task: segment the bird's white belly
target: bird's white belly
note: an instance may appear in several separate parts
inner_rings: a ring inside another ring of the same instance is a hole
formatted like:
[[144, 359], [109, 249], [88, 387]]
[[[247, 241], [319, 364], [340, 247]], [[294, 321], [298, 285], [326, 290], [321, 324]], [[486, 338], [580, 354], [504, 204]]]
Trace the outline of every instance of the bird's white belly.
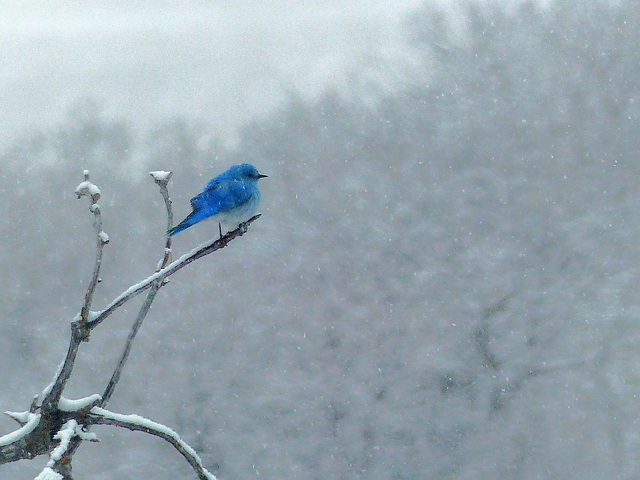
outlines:
[[207, 220], [213, 220], [225, 227], [223, 230], [229, 231], [238, 227], [240, 223], [244, 222], [251, 218], [256, 212], [260, 202], [260, 197], [259, 194], [253, 196], [246, 202], [238, 206], [224, 212], [221, 212], [208, 218]]

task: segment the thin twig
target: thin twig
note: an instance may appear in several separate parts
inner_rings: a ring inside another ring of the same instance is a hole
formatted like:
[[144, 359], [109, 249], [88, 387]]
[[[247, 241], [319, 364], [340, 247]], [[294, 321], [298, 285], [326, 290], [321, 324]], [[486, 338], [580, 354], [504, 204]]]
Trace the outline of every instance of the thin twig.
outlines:
[[102, 261], [103, 251], [104, 245], [108, 244], [109, 238], [102, 229], [102, 220], [100, 208], [97, 203], [100, 198], [100, 189], [89, 181], [89, 173], [86, 169], [84, 172], [84, 181], [79, 184], [75, 191], [79, 199], [83, 196], [88, 196], [91, 200], [90, 210], [94, 217], [94, 226], [96, 230], [97, 245], [95, 262], [92, 277], [87, 289], [85, 296], [85, 300], [80, 313], [81, 321], [84, 322], [87, 320], [93, 298], [99, 279], [99, 274]]
[[[167, 213], [167, 232], [173, 227], [173, 218], [172, 203], [169, 196], [167, 187], [168, 183], [172, 176], [172, 172], [154, 171], [149, 173], [154, 179], [155, 183], [160, 187], [160, 192], [164, 200]], [[171, 244], [171, 236], [167, 234], [166, 237], [166, 248], [170, 248]]]
[[159, 289], [163, 285], [159, 282], [155, 282], [147, 296], [142, 306], [130, 331], [118, 364], [102, 396], [102, 400], [100, 406], [104, 407], [110, 399], [118, 383], [132, 347], [135, 338], [152, 304]]
[[72, 372], [79, 347], [82, 340], [83, 336], [77, 334], [78, 328], [75, 329], [72, 322], [72, 332], [68, 350], [61, 368], [60, 368], [48, 390], [44, 396], [42, 403], [43, 412], [46, 411], [50, 412], [56, 409], [67, 382]]
[[205, 243], [185, 254], [159, 271], [124, 291], [109, 304], [105, 309], [100, 312], [96, 312], [93, 319], [87, 323], [87, 327], [92, 330], [105, 320], [109, 316], [119, 307], [152, 286], [155, 281], [163, 281], [192, 262], [200, 258], [223, 248], [233, 239], [246, 233], [249, 225], [259, 218], [262, 214], [257, 214], [245, 222], [241, 223], [238, 228], [229, 232], [222, 237]]
[[[112, 395], [118, 383], [132, 347], [135, 338], [153, 302], [158, 291], [164, 283], [161, 281], [155, 281], [139, 311], [135, 321], [130, 331], [117, 366], [102, 396], [101, 407], [105, 407]], [[167, 212], [168, 222], [167, 232], [171, 228], [173, 221], [172, 203], [169, 196], [167, 185], [171, 177], [171, 172], [150, 172], [153, 178], [160, 188], [160, 192], [164, 199]], [[165, 244], [165, 250], [163, 258], [158, 267], [157, 271], [166, 265], [171, 257], [171, 237], [167, 233]]]

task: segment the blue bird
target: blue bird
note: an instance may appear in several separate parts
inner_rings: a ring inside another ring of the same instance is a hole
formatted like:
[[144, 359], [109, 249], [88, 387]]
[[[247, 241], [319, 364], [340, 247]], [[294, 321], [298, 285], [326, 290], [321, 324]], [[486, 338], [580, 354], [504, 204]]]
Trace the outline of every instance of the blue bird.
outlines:
[[260, 174], [253, 165], [246, 163], [232, 166], [225, 172], [212, 179], [205, 187], [204, 191], [191, 199], [192, 212], [179, 224], [168, 230], [168, 235], [174, 235], [186, 229], [195, 224], [208, 219], [218, 221], [220, 236], [222, 238], [222, 224], [235, 228], [241, 223], [252, 217], [259, 205], [261, 197], [257, 183], [259, 179], [268, 176]]

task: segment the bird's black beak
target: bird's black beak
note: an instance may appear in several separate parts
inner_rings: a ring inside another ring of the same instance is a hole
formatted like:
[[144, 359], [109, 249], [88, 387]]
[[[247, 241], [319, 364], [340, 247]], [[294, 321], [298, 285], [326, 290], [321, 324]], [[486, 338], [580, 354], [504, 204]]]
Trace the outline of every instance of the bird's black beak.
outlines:
[[258, 177], [261, 178], [265, 178], [269, 176], [263, 174], [259, 174]]

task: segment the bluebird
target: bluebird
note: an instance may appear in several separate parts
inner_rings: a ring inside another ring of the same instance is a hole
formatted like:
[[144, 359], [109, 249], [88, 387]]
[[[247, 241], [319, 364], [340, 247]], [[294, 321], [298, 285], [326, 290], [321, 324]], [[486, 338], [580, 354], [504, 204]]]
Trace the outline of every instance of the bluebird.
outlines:
[[212, 179], [205, 187], [204, 191], [191, 199], [192, 212], [179, 224], [168, 230], [168, 235], [174, 235], [203, 220], [210, 219], [218, 222], [220, 235], [222, 238], [222, 224], [235, 227], [252, 217], [258, 207], [261, 197], [257, 183], [259, 179], [268, 176], [260, 174], [253, 165], [246, 163], [230, 167], [227, 171]]

